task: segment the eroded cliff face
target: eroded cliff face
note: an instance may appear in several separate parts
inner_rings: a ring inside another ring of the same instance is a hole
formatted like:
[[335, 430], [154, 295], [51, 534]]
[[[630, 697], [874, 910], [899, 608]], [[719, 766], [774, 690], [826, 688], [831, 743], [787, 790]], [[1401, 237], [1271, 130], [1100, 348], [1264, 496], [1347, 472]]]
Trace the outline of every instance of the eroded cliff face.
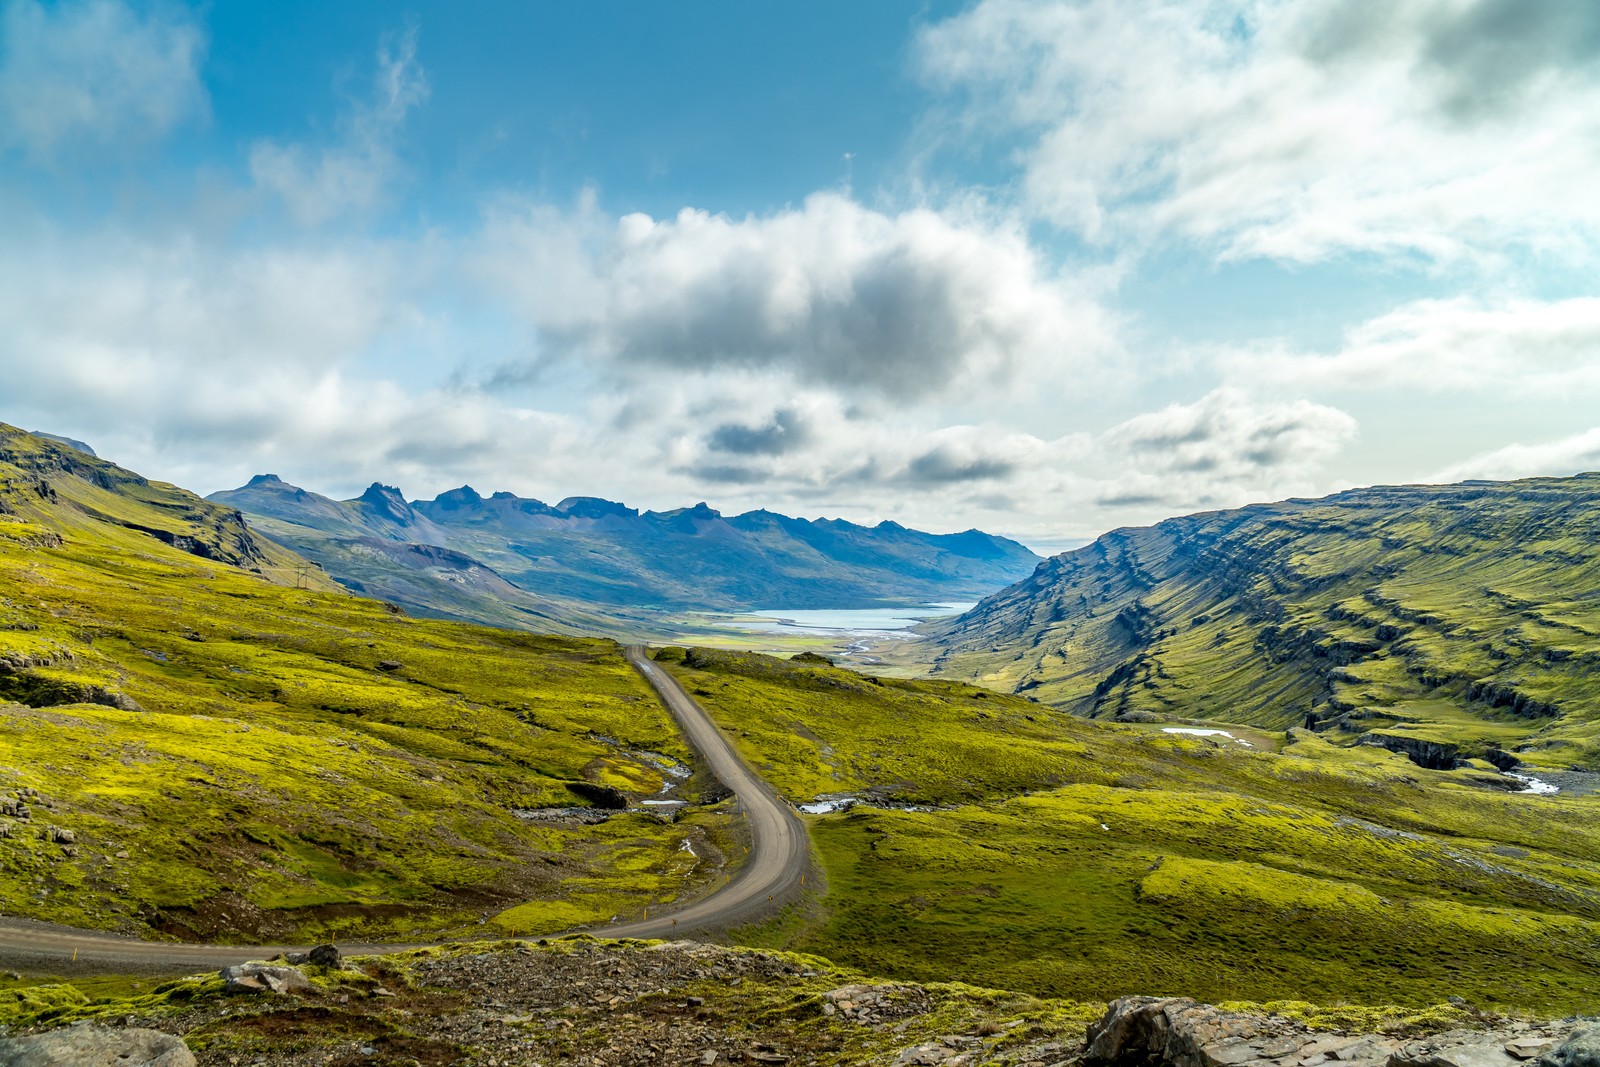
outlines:
[[[1422, 723], [1453, 723], [1447, 736], [1430, 737], [1480, 756], [1501, 742], [1554, 745], [1553, 759], [1588, 766], [1600, 756], [1588, 730], [1600, 700], [1600, 474], [1573, 478], [1359, 490], [1316, 501], [1293, 501], [1168, 520], [1152, 527], [1112, 531], [1087, 547], [1046, 560], [1032, 575], [936, 630], [938, 673], [976, 680], [1095, 718], [1140, 714], [1217, 719], [1280, 728], [1302, 725], [1355, 737], [1378, 726], [1404, 734]], [[1512, 730], [1475, 730], [1479, 722], [1513, 724]]]

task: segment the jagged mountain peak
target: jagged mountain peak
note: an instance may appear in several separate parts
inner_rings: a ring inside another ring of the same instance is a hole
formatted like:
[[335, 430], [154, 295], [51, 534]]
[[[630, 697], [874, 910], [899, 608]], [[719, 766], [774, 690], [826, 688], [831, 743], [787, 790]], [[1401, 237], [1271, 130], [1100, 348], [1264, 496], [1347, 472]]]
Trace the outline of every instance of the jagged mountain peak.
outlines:
[[374, 481], [357, 499], [370, 503], [393, 503], [406, 504], [405, 499], [399, 488]]

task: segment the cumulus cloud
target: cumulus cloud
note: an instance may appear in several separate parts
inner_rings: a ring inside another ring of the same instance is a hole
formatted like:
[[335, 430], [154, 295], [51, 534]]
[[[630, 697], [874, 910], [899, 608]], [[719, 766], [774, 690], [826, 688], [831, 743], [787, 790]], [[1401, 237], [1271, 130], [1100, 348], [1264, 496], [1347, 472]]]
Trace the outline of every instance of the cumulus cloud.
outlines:
[[813, 438], [812, 429], [804, 414], [792, 408], [783, 408], [773, 412], [768, 420], [758, 426], [734, 422], [724, 423], [714, 428], [708, 436], [707, 442], [711, 451], [743, 455], [781, 455], [805, 446]]
[[249, 170], [257, 186], [279, 196], [291, 216], [303, 225], [317, 225], [347, 213], [368, 211], [381, 200], [397, 176], [400, 164], [395, 144], [407, 115], [426, 100], [430, 91], [426, 75], [416, 60], [417, 34], [414, 26], [381, 42], [369, 97], [351, 102], [343, 123], [343, 138], [337, 143], [319, 148], [267, 140], [257, 142], [250, 150]]
[[490, 217], [481, 272], [516, 301], [551, 351], [607, 362], [618, 367], [704, 372], [781, 370], [797, 379], [902, 399], [926, 397], [961, 383], [999, 383], [1024, 366], [1072, 365], [1107, 347], [1112, 331], [1104, 310], [1052, 274], [1019, 230], [920, 209], [893, 214], [874, 211], [842, 195], [818, 192], [797, 208], [740, 220], [690, 208], [665, 221], [638, 214], [607, 220], [590, 200], [569, 214], [543, 206], [504, 206]]
[[1550, 301], [1526, 299], [1487, 300], [1461, 297], [1412, 302], [1352, 328], [1336, 352], [1302, 353], [1275, 346], [1221, 354], [1220, 363], [1238, 380], [1268, 380], [1301, 388], [1354, 390], [1402, 388], [1431, 391], [1463, 391], [1547, 395], [1600, 385], [1600, 299], [1587, 297]]
[[1600, 235], [1600, 203], [1588, 191], [1600, 161], [1600, 8], [1592, 4], [1506, 0], [1291, 0], [1243, 5], [1204, 0], [1087, 0], [1075, 3], [985, 0], [972, 10], [925, 29], [918, 43], [919, 70], [927, 84], [951, 93], [966, 136], [997, 130], [1022, 135], [1021, 188], [1038, 215], [1104, 243], [1172, 238], [1199, 243], [1221, 257], [1315, 261], [1348, 251], [1442, 260], [1501, 254], [1509, 245], [1590, 258]]
[[1510, 479], [1537, 476], [1560, 476], [1600, 470], [1600, 428], [1593, 428], [1583, 432], [1551, 441], [1533, 444], [1515, 444], [1496, 449], [1438, 471], [1427, 480], [1431, 482], [1452, 482], [1467, 479]]
[[1128, 419], [1104, 433], [1097, 443], [1113, 476], [1097, 500], [1106, 506], [1143, 506], [1161, 503], [1172, 507], [1233, 506], [1249, 499], [1262, 499], [1311, 485], [1319, 468], [1357, 436], [1357, 421], [1342, 410], [1306, 401], [1262, 401], [1227, 386], [1188, 404], [1179, 403]]
[[117, 0], [92, 0], [48, 6], [33, 0], [9, 0], [0, 7], [0, 148], [17, 147], [36, 160], [49, 161], [68, 151], [131, 146], [163, 135], [182, 122], [204, 115], [208, 104], [197, 72], [205, 50], [205, 34], [183, 12], [159, 10], [142, 14]]

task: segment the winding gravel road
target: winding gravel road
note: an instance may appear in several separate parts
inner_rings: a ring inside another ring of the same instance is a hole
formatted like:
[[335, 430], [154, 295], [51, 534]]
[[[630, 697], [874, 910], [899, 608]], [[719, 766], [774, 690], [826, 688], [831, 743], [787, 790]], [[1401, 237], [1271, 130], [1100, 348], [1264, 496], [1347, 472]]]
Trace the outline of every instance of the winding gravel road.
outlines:
[[[647, 919], [588, 929], [582, 932], [604, 937], [689, 937], [713, 934], [763, 918], [798, 895], [810, 863], [809, 841], [801, 819], [744, 763], [703, 710], [664, 669], [650, 661], [642, 645], [625, 649], [626, 658], [656, 691], [707, 768], [737, 796], [748, 822], [751, 841], [750, 854], [735, 876], [715, 893]], [[307, 946], [229, 946], [143, 941], [130, 937], [75, 929], [22, 919], [0, 918], [0, 968], [39, 974], [170, 973], [219, 967]], [[340, 946], [349, 954], [405, 950], [417, 944], [368, 944]]]

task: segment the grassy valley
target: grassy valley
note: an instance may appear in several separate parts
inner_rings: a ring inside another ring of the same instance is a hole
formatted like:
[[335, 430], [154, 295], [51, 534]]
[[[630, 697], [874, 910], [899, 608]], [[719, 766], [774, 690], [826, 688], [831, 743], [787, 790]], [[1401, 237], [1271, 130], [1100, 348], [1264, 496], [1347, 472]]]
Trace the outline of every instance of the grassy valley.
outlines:
[[666, 650], [659, 657], [718, 719], [753, 764], [795, 802], [849, 794], [866, 802], [810, 821], [827, 876], [826, 894], [811, 914], [794, 913], [754, 937], [903, 978], [960, 981], [1093, 1001], [1136, 990], [1212, 999], [1431, 1004], [1448, 992], [1477, 1003], [1560, 1011], [1591, 1005], [1600, 993], [1600, 844], [1590, 800], [1516, 794], [1484, 787], [1482, 770], [1428, 771], [1382, 748], [1342, 748], [1309, 731], [1238, 733], [1255, 743], [1166, 733], [1154, 725], [1093, 723], [1029, 701], [945, 681], [875, 680], [814, 660], [783, 660], [702, 649]]
[[[234, 511], [10, 427], [0, 427], [0, 794], [12, 815], [0, 816], [0, 912], [97, 928], [224, 941], [432, 935], [481, 927], [535, 933], [597, 922], [670, 900], [720, 875], [714, 860], [736, 832], [729, 815], [697, 807], [675, 823], [647, 813], [618, 812], [599, 825], [519, 818], [516, 810], [562, 808], [656, 794], [669, 778], [664, 768], [690, 758], [667, 716], [612, 643], [413, 619], [387, 604], [343, 593], [306, 561], [253, 534]], [[702, 863], [681, 846], [698, 843]]]
[[1223, 720], [1278, 729], [1305, 724], [1333, 739], [1389, 745], [1434, 766], [1474, 758], [1547, 770], [1600, 768], [1600, 507], [1600, 474], [1573, 478], [1353, 490], [1323, 500], [1293, 501], [1168, 520], [1149, 528], [1116, 530], [1084, 548], [1047, 560], [1031, 577], [931, 631], [936, 672], [1018, 693], [1090, 717]]
[[[1563, 1014], [1600, 998], [1600, 834], [1585, 796], [1523, 794], [1485, 758], [1511, 752], [1539, 769], [1587, 763], [1586, 529], [1579, 480], [1440, 492], [1434, 505], [1385, 491], [1208, 516], [1110, 535], [950, 624], [945, 668], [1024, 690], [1019, 696], [953, 679], [872, 678], [808, 654], [785, 660], [739, 651], [668, 647], [655, 656], [715, 718], [750, 764], [792, 803], [832, 807], [807, 819], [824, 878], [807, 900], [735, 938], [743, 943], [819, 954], [862, 973], [925, 983], [953, 980], [1087, 1005], [1132, 992], [1180, 993], [1208, 1000], [1385, 1005], [1420, 1011], [1452, 994], [1484, 1007]], [[656, 700], [610, 642], [420, 619], [337, 588], [317, 567], [255, 535], [232, 510], [9, 428], [0, 439], [0, 794], [13, 814], [0, 816], [0, 908], [7, 913], [143, 934], [226, 941], [547, 933], [639, 913], [718, 883], [742, 851], [738, 817], [696, 778], [676, 787], [691, 804], [675, 819], [620, 809], [596, 824], [535, 814], [655, 795], [691, 757]], [[1230, 722], [1229, 735], [1171, 732], [1173, 720]], [[1349, 743], [1385, 731], [1415, 744], [1385, 747]], [[1047, 678], [1040, 665], [1078, 662], [1100, 665]], [[1454, 747], [1427, 768], [1422, 742]]]

